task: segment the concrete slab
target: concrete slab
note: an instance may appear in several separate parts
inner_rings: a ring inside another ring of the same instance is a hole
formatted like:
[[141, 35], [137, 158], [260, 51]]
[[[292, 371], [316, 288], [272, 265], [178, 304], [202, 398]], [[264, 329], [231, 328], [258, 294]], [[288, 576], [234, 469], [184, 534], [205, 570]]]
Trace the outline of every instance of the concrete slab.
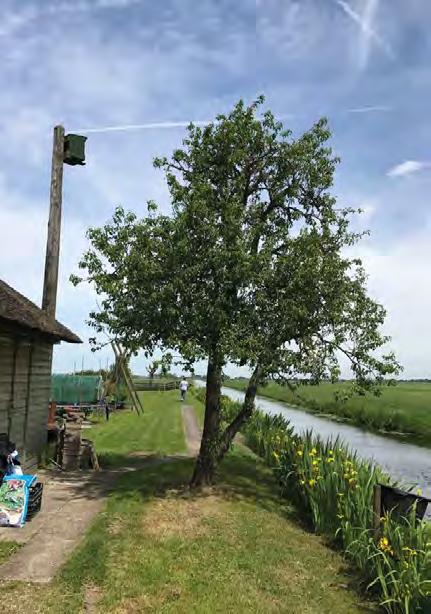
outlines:
[[29, 582], [49, 582], [60, 566], [80, 540], [97, 513], [102, 510], [107, 495], [114, 481], [121, 472], [110, 471], [101, 473], [79, 472], [65, 474], [50, 472], [38, 472], [39, 480], [45, 483], [41, 511], [21, 528], [0, 527], [0, 540], [12, 540], [24, 545], [0, 567], [0, 578], [10, 580], [21, 580]]
[[66, 474], [44, 471], [37, 471], [38, 478], [44, 485], [42, 504], [42, 509], [34, 518], [25, 524], [23, 528], [0, 527], [0, 541], [15, 541], [21, 544], [25, 544], [37, 533], [48, 525], [74, 497], [78, 497], [87, 490], [90, 495], [90, 499], [103, 497], [107, 489], [102, 487], [107, 481], [107, 477], [104, 473], [94, 474], [79, 472]]
[[14, 555], [0, 568], [0, 577], [4, 580], [9, 580], [45, 583], [51, 580], [61, 565], [71, 553], [98, 512], [102, 510], [104, 504], [103, 500], [69, 500], [66, 511], [51, 518], [51, 522], [47, 524], [38, 532]]

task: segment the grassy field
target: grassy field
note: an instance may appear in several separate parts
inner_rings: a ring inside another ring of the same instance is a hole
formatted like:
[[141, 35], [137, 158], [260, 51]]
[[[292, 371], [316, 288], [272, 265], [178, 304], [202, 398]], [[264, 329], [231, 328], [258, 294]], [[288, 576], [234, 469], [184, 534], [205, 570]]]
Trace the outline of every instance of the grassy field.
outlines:
[[[103, 512], [92, 526], [84, 540], [52, 583], [37, 587], [17, 583], [1, 585], [3, 610], [10, 612], [58, 613], [99, 612], [131, 613], [154, 612], [196, 613], [225, 612], [288, 612], [294, 614], [345, 614], [375, 611], [370, 605], [364, 604], [356, 590], [355, 576], [350, 573], [340, 555], [327, 548], [319, 537], [311, 534], [300, 524], [293, 508], [279, 498], [277, 486], [269, 469], [252, 453], [236, 445], [222, 465], [217, 486], [199, 495], [191, 494], [186, 486], [194, 464], [191, 459], [161, 460], [119, 478]], [[118, 463], [122, 456], [127, 459], [128, 448], [122, 441], [130, 437], [135, 450], [142, 444], [142, 449], [161, 454], [183, 451], [184, 445], [179, 424], [180, 404], [175, 393], [144, 393], [147, 421], [138, 423], [130, 412], [117, 416], [107, 424], [98, 425], [90, 435], [97, 441], [104, 458]], [[202, 413], [197, 401], [190, 396], [189, 402]], [[154, 447], [149, 434], [152, 428], [154, 432]]]
[[13, 541], [0, 541], [0, 564], [2, 563], [10, 556], [19, 548], [19, 544]]
[[126, 457], [135, 452], [145, 452], [163, 455], [186, 452], [182, 425], [181, 408], [178, 391], [169, 392], [141, 392], [140, 396], [144, 407], [144, 414], [139, 416], [131, 410], [112, 414], [108, 423], [104, 419], [100, 419], [96, 427], [91, 430], [91, 438], [95, 443], [102, 465], [107, 466], [124, 464]]
[[[288, 388], [275, 383], [270, 383], [257, 391], [260, 395], [292, 404], [301, 406], [315, 412], [329, 414], [343, 419], [369, 430], [379, 430], [395, 433], [410, 434], [416, 442], [431, 446], [431, 384], [425, 383], [400, 383], [395, 386], [383, 387], [381, 396], [377, 397], [368, 394], [364, 397], [355, 396], [344, 402], [335, 400], [334, 395], [336, 390], [346, 390], [350, 383], [330, 384], [325, 383], [317, 386], [299, 386], [294, 393]], [[246, 380], [226, 380], [225, 385], [240, 390], [245, 390]]]

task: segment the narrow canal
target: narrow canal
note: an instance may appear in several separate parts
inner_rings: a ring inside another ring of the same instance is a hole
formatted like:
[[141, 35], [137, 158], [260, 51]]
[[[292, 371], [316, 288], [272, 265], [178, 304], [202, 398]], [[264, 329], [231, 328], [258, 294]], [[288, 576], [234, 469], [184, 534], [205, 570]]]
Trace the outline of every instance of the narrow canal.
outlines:
[[[346, 444], [363, 458], [373, 460], [395, 479], [408, 486], [415, 485], [422, 489], [424, 495], [431, 498], [431, 449], [424, 448], [413, 444], [363, 431], [359, 428], [320, 417], [292, 407], [282, 402], [270, 400], [259, 396], [256, 400], [256, 405], [263, 411], [269, 414], [281, 414], [288, 419], [297, 433], [312, 429], [315, 434], [325, 439], [339, 437]], [[242, 401], [245, 393], [224, 386], [223, 393], [234, 400]], [[431, 514], [431, 505], [430, 503], [427, 516]], [[202, 382], [196, 381], [196, 385], [206, 385]]]

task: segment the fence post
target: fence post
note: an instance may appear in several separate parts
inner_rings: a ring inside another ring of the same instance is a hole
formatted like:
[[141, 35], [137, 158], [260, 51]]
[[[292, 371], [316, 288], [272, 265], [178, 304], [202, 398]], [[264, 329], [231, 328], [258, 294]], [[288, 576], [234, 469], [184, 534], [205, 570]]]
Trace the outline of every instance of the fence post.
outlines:
[[381, 488], [380, 484], [375, 484], [374, 488], [373, 505], [373, 528], [375, 532], [375, 536], [377, 540], [380, 527], [381, 509]]

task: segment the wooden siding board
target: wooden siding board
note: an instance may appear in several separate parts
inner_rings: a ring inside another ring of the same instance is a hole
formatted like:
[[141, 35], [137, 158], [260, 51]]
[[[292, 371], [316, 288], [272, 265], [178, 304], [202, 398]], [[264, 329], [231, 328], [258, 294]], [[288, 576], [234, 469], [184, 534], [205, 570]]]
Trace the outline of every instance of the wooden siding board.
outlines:
[[46, 444], [47, 438], [48, 406], [51, 387], [51, 378], [52, 346], [47, 344], [36, 344], [33, 350], [33, 359], [32, 374], [30, 379], [31, 385], [29, 400], [29, 407], [26, 449], [27, 454], [39, 455]]
[[11, 416], [11, 422], [9, 435], [11, 440], [15, 443], [18, 450], [24, 451], [24, 442], [23, 437], [25, 414], [27, 390], [28, 373], [28, 369], [30, 348], [29, 344], [19, 343], [16, 360], [15, 376], [14, 395], [13, 402], [10, 414]]
[[11, 392], [11, 387], [13, 364], [13, 351], [14, 345], [12, 340], [2, 338], [0, 341], [0, 432], [7, 432], [8, 426], [7, 418]]
[[[46, 443], [47, 435], [48, 404], [50, 395], [51, 384], [52, 345], [34, 341], [31, 373], [29, 378], [29, 364], [30, 344], [28, 340], [20, 339], [16, 360], [16, 366], [13, 401], [11, 406], [11, 391], [13, 367], [14, 339], [0, 336], [0, 432], [8, 432], [8, 416], [11, 417], [10, 437], [16, 444], [18, 449], [24, 458], [26, 470], [35, 465]], [[27, 393], [29, 403], [28, 408], [26, 442], [24, 447], [24, 439], [26, 411]], [[28, 392], [28, 382], [31, 386]]]

